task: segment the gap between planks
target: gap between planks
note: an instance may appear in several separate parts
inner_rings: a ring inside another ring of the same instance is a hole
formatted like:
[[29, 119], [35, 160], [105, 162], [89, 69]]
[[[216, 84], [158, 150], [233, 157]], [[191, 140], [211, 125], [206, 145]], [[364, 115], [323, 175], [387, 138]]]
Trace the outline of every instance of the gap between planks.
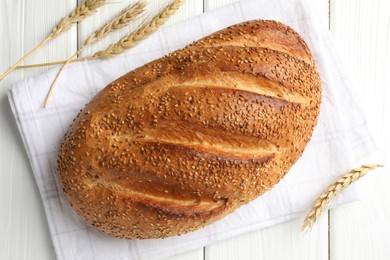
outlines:
[[[327, 218], [328, 222], [328, 233], [327, 231], [328, 239], [327, 241], [328, 245], [328, 260], [331, 260], [331, 209], [328, 209], [327, 214], [328, 214]], [[328, 29], [330, 32], [331, 28], [331, 0], [328, 0]]]

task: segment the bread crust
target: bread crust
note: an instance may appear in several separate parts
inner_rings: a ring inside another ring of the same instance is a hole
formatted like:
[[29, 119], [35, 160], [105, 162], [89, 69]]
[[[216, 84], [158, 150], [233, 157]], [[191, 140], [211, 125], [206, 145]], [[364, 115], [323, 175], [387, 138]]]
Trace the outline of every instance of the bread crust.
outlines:
[[57, 165], [57, 172], [67, 199], [77, 212], [95, 227], [113, 236], [130, 239], [162, 238], [186, 233], [195, 230], [218, 220], [272, 188], [288, 171], [301, 155], [310, 138], [317, 121], [321, 99], [321, 81], [314, 61], [306, 44], [298, 34], [286, 25], [275, 21], [255, 20], [235, 25], [215, 33], [169, 55], [147, 64], [119, 78], [102, 90], [78, 115], [67, 132], [61, 145]]

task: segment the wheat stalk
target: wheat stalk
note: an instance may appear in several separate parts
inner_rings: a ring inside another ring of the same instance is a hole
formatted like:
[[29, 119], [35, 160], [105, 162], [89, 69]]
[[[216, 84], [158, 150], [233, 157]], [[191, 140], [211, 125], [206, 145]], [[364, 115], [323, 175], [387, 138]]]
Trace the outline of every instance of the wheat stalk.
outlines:
[[[45, 63], [33, 64], [17, 66], [16, 69], [34, 68], [41, 67], [51, 66], [64, 64], [66, 61], [67, 60], [63, 60], [61, 61], [49, 62]], [[94, 58], [91, 56], [86, 56], [84, 57], [76, 58], [71, 60], [69, 63], [71, 63], [83, 61], [88, 60]]]
[[76, 23], [81, 21], [87, 17], [95, 13], [98, 8], [107, 3], [107, 0], [86, 0], [78, 6], [69, 14], [65, 17], [61, 19], [53, 30], [46, 39], [45, 39], [39, 44], [19, 60], [12, 66], [2, 75], [0, 77], [0, 81], [13, 71], [17, 66], [29, 57], [35, 52], [49, 41], [59, 36], [64, 32], [68, 30]]
[[337, 196], [347, 187], [354, 182], [360, 178], [364, 176], [370, 171], [379, 167], [383, 167], [383, 165], [364, 165], [359, 168], [354, 169], [349, 172], [331, 184], [326, 191], [322, 194], [320, 196], [316, 201], [307, 215], [304, 221], [302, 226], [302, 230], [307, 230], [311, 228], [318, 219], [324, 210], [336, 196]]
[[153, 17], [151, 21], [142, 26], [135, 31], [127, 35], [122, 38], [116, 43], [109, 46], [106, 50], [97, 52], [93, 56], [93, 58], [109, 58], [113, 56], [117, 55], [135, 46], [135, 43], [142, 40], [147, 37], [154, 32], [168, 20], [170, 16], [174, 14], [180, 7], [180, 6], [184, 4], [185, 0], [174, 0], [164, 8], [160, 13]]
[[68, 63], [74, 58], [83, 50], [88, 46], [102, 39], [111, 33], [128, 25], [133, 21], [141, 14], [145, 11], [146, 3], [144, 0], [140, 0], [135, 4], [130, 6], [125, 9], [118, 15], [112, 19], [93, 33], [87, 38], [82, 46], [66, 61], [60, 69], [53, 81], [44, 102], [44, 107], [46, 108], [48, 104], [50, 96], [59, 77], [62, 72]]

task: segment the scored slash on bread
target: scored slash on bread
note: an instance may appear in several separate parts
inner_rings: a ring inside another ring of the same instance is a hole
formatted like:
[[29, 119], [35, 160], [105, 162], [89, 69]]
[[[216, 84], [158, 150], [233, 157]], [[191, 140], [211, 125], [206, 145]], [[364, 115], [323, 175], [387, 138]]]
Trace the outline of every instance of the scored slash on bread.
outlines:
[[121, 77], [102, 90], [79, 114], [68, 131], [62, 143], [58, 160], [58, 173], [66, 197], [78, 213], [94, 226], [112, 236], [126, 238], [160, 238], [182, 234], [195, 230], [218, 220], [272, 188], [282, 178], [301, 155], [311, 136], [317, 121], [321, 99], [321, 82], [314, 61], [306, 44], [298, 34], [286, 25], [273, 21], [256, 20], [235, 25], [215, 33], [171, 54], [143, 66]]

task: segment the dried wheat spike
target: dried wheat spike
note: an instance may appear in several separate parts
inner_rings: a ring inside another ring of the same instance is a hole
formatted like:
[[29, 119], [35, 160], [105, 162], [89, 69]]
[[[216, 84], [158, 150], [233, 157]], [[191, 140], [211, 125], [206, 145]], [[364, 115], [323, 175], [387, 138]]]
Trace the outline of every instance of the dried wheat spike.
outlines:
[[89, 37], [84, 41], [84, 46], [87, 46], [96, 42], [107, 36], [107, 35], [128, 25], [137, 18], [140, 14], [144, 13], [145, 9], [147, 5], [146, 1], [141, 0], [136, 3], [130, 6], [125, 9], [117, 16], [112, 19], [96, 31]]
[[370, 171], [379, 167], [383, 167], [383, 165], [364, 165], [359, 168], [354, 169], [349, 172], [334, 182], [328, 187], [327, 191], [322, 194], [316, 201], [307, 215], [304, 221], [302, 226], [302, 230], [307, 230], [311, 228], [333, 199], [337, 196], [346, 188], [352, 183], [365, 175]]
[[116, 43], [109, 46], [106, 50], [97, 52], [93, 56], [93, 58], [109, 58], [115, 55], [121, 54], [128, 49], [134, 47], [135, 43], [144, 39], [148, 36], [154, 32], [166, 22], [180, 7], [180, 6], [184, 4], [185, 0], [174, 0], [164, 8], [160, 13], [153, 17], [151, 21], [142, 26], [135, 31], [127, 35], [122, 38]]

